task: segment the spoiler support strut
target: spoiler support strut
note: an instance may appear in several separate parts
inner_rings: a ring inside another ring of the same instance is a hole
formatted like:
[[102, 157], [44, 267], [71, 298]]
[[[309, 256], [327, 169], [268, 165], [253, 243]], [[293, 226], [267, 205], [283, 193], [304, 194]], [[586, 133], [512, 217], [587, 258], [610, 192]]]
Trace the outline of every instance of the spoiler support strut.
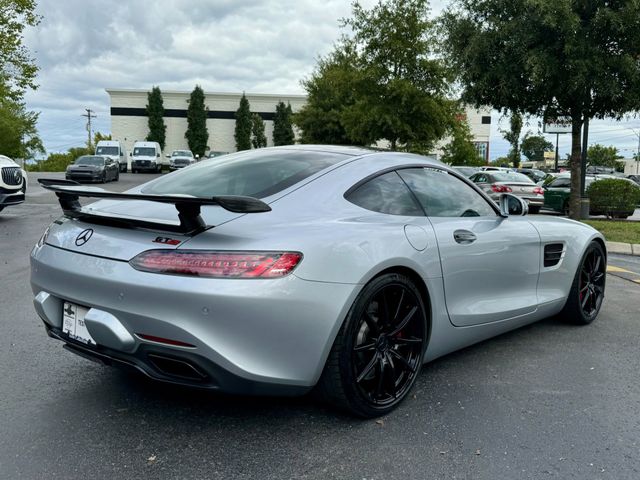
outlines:
[[[128, 228], [142, 228], [194, 235], [210, 227], [205, 223], [200, 214], [202, 205], [218, 205], [227, 210], [236, 213], [257, 213], [271, 211], [271, 207], [257, 198], [245, 196], [216, 196], [208, 198], [174, 195], [158, 195], [112, 192], [96, 187], [82, 188], [81, 184], [70, 180], [37, 179], [41, 186], [46, 189], [55, 192], [61, 207], [65, 215], [88, 222]], [[178, 212], [179, 224], [171, 223], [152, 222], [142, 219], [107, 214], [83, 209], [78, 197], [98, 198], [120, 200], [139, 200], [173, 204]]]

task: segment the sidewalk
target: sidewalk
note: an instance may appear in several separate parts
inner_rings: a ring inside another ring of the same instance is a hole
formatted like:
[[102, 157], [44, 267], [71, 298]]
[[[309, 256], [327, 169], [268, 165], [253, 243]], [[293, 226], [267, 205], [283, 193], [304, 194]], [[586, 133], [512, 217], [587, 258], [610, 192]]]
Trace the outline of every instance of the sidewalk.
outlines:
[[629, 255], [640, 256], [640, 244], [634, 244], [618, 242], [613, 242], [607, 241], [606, 246], [608, 253], [612, 253]]

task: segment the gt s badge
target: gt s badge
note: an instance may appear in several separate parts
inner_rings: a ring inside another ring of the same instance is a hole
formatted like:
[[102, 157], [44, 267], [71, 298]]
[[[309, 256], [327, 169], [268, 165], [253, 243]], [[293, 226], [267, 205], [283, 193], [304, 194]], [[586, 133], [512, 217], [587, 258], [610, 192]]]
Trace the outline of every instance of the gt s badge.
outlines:
[[174, 239], [167, 237], [158, 237], [152, 242], [157, 243], [159, 243], [169, 245], [177, 245], [181, 243], [181, 241], [176, 239]]

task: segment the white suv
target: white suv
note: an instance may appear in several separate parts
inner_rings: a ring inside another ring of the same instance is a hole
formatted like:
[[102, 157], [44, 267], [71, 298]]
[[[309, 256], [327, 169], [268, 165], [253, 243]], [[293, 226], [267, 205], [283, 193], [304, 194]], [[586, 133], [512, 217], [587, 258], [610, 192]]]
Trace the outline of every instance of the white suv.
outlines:
[[0, 155], [0, 212], [7, 206], [20, 204], [24, 202], [27, 185], [27, 179], [26, 172], [20, 168], [21, 167], [8, 157]]

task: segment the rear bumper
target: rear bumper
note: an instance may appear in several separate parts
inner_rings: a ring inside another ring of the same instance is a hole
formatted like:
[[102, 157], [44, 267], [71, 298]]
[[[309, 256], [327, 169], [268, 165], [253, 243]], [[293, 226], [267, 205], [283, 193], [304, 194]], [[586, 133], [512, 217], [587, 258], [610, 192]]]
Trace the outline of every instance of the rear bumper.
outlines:
[[[33, 249], [31, 260], [31, 285], [37, 301], [50, 296], [46, 308], [35, 306], [38, 313], [48, 326], [50, 335], [63, 340], [78, 352], [117, 364], [127, 364], [156, 379], [232, 392], [285, 394], [306, 391], [317, 382], [342, 320], [360, 287], [356, 285], [305, 281], [292, 275], [275, 280], [230, 280], [204, 279], [152, 274], [137, 271], [126, 262], [105, 259], [71, 252], [46, 245]], [[87, 328], [98, 344], [95, 349], [77, 343], [61, 334], [63, 301], [69, 301], [92, 309], [122, 327], [100, 330], [87, 321]], [[168, 376], [160, 371], [148, 357], [149, 352], [159, 353], [194, 365], [205, 374], [205, 379], [196, 381]], [[136, 334], [152, 335], [191, 344], [193, 348], [166, 345], [144, 340]]]

